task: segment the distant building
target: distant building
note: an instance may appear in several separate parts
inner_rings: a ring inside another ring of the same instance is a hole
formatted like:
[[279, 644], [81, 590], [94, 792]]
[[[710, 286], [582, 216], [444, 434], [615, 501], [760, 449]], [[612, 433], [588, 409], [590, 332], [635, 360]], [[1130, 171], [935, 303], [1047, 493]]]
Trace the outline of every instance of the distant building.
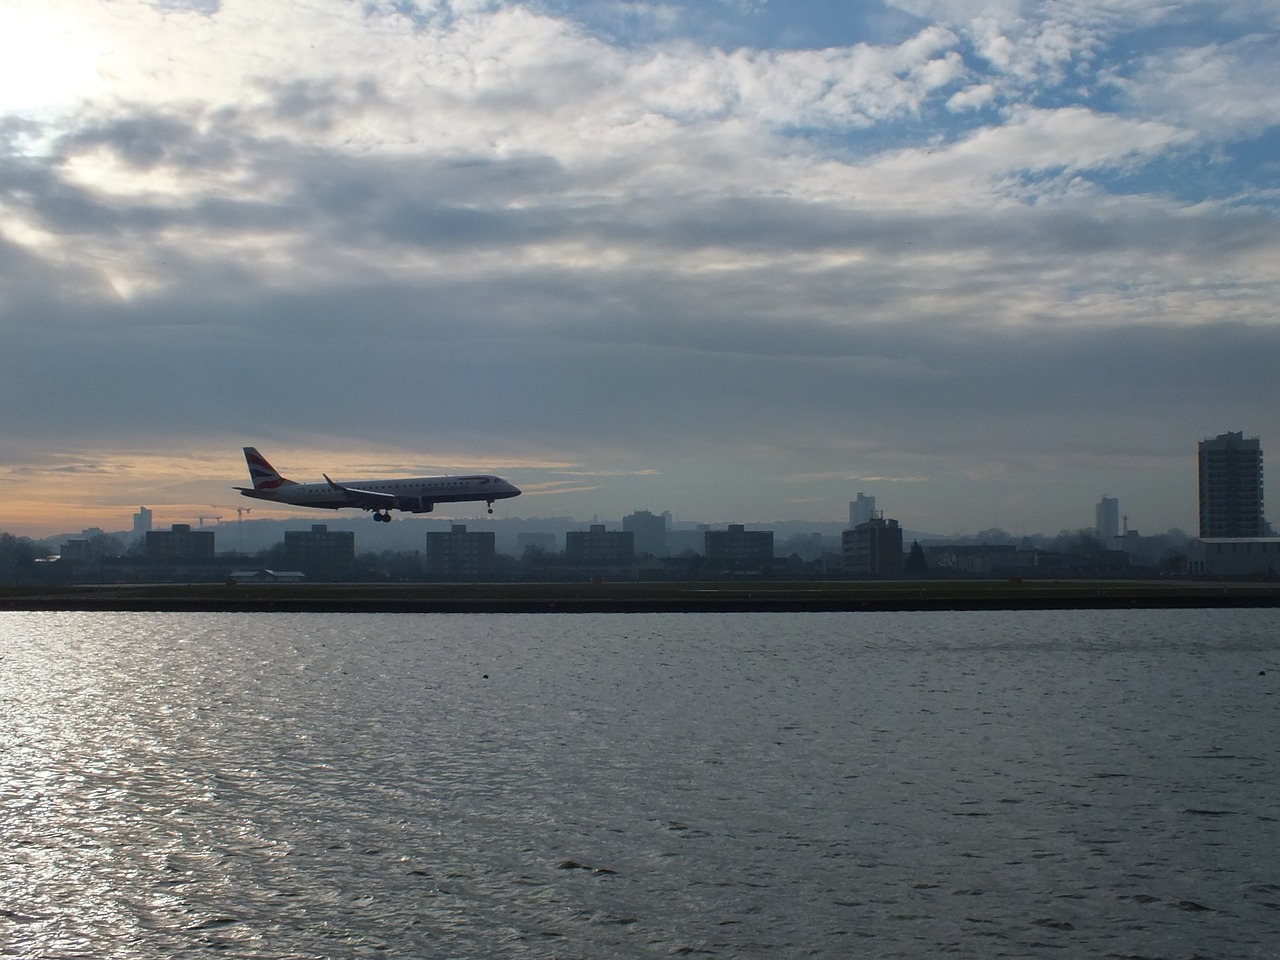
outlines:
[[1263, 515], [1263, 462], [1259, 438], [1244, 439], [1242, 432], [1228, 432], [1200, 442], [1198, 453], [1199, 477], [1199, 533], [1201, 538], [1249, 538], [1265, 536], [1270, 532]]
[[1188, 570], [1194, 576], [1242, 577], [1259, 577], [1274, 578], [1280, 575], [1280, 538], [1266, 537], [1245, 538], [1203, 538], [1192, 541], [1188, 548]]
[[689, 554], [702, 555], [705, 550], [705, 533], [711, 529], [710, 525], [704, 524], [697, 524], [693, 528], [669, 529], [666, 534], [667, 556], [679, 556]]
[[656, 557], [667, 556], [667, 529], [670, 513], [656, 515], [648, 511], [637, 511], [623, 518], [623, 530], [634, 534], [634, 550], [637, 555], [650, 555]]
[[313, 524], [309, 531], [285, 531], [284, 536], [284, 562], [288, 567], [304, 572], [309, 580], [336, 580], [349, 579], [354, 575], [355, 535], [353, 531], [330, 531], [326, 524]]
[[966, 576], [984, 576], [1031, 566], [1034, 561], [1034, 553], [1021, 551], [1013, 544], [943, 544], [928, 547], [925, 551], [929, 568], [938, 572]]
[[305, 575], [300, 571], [288, 571], [268, 569], [247, 569], [231, 571], [228, 578], [232, 583], [295, 583], [305, 581]]
[[742, 524], [730, 524], [726, 530], [707, 530], [704, 534], [704, 555], [708, 564], [713, 567], [754, 569], [771, 564], [774, 559], [774, 531], [748, 531]]
[[456, 579], [489, 577], [494, 573], [496, 558], [495, 533], [491, 531], [468, 532], [465, 525], [455, 523], [449, 532], [427, 532], [426, 537], [426, 572], [429, 577]]
[[883, 576], [901, 576], [904, 562], [902, 531], [897, 521], [877, 516], [842, 533], [842, 553], [846, 572], [857, 575]]
[[592, 524], [588, 531], [567, 531], [566, 536], [566, 559], [569, 563], [591, 566], [610, 566], [631, 564], [635, 555], [635, 534], [630, 531], [608, 531], [603, 524]]
[[140, 506], [138, 513], [133, 515], [132, 535], [136, 539], [140, 539], [144, 538], [146, 534], [152, 530], [152, 511], [144, 506]]
[[858, 492], [856, 500], [849, 503], [849, 523], [851, 528], [856, 527], [873, 519], [876, 515], [876, 500], [874, 496], [867, 497], [864, 493]]
[[144, 555], [149, 560], [166, 562], [200, 560], [213, 560], [215, 553], [215, 533], [210, 530], [192, 530], [189, 524], [173, 524], [169, 531], [149, 531], [145, 534]]
[[59, 557], [62, 561], [82, 563], [86, 563], [94, 559], [90, 540], [83, 538], [72, 538], [63, 543], [60, 549]]
[[516, 539], [517, 556], [522, 557], [529, 551], [533, 550], [548, 554], [553, 554], [557, 552], [557, 534], [550, 532], [522, 532], [517, 534]]
[[1120, 525], [1119, 502], [1117, 498], [1108, 497], [1104, 495], [1096, 506], [1095, 511], [1095, 534], [1104, 546], [1110, 546], [1112, 540], [1120, 535]]
[[777, 551], [780, 555], [789, 557], [795, 556], [804, 561], [811, 561], [819, 559], [824, 555], [826, 548], [823, 535], [819, 531], [806, 534], [798, 533], [790, 536], [780, 544], [775, 544]]
[[1138, 531], [1127, 529], [1127, 517], [1126, 520], [1126, 529], [1118, 536], [1108, 544], [1109, 548], [1123, 552], [1127, 555], [1131, 566], [1143, 566], [1144, 552], [1142, 544], [1142, 539]]

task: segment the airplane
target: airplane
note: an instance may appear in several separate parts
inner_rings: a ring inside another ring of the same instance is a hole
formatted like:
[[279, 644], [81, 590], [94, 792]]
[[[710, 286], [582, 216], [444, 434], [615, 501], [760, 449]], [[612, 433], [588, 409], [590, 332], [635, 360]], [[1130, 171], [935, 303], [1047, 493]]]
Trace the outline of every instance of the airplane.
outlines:
[[502, 478], [490, 475], [454, 476], [370, 480], [337, 483], [324, 474], [325, 483], [298, 483], [281, 476], [254, 447], [243, 447], [253, 487], [235, 487], [243, 496], [290, 505], [328, 509], [359, 508], [372, 511], [374, 521], [390, 522], [392, 509], [416, 513], [430, 513], [437, 503], [486, 501], [491, 515], [494, 501], [519, 496], [522, 491]]

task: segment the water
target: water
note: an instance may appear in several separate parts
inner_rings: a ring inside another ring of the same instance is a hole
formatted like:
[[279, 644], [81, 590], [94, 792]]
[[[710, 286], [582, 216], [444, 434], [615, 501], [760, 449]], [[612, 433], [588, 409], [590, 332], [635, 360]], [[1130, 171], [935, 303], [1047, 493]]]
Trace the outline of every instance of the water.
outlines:
[[1274, 958], [1280, 955], [1280, 616], [1273, 610], [761, 615], [489, 616], [0, 613], [0, 957], [538, 958], [759, 957], [1013, 957]]

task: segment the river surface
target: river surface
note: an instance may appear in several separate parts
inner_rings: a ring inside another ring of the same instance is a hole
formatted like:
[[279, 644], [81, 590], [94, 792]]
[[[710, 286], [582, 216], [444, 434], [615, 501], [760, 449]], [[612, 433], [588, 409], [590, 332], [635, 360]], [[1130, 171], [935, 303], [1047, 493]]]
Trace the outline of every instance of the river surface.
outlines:
[[1195, 610], [733, 615], [495, 615], [0, 613], [0, 956], [31, 958], [348, 958], [969, 957], [1280, 958], [1280, 611]]

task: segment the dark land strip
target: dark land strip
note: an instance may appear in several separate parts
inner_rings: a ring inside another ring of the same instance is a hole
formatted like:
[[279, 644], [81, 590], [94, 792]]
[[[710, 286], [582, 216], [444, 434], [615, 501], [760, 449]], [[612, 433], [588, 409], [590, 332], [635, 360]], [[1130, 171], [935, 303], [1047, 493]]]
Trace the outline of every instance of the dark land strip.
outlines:
[[154, 584], [0, 587], [0, 611], [133, 611], [499, 613], [792, 612], [1065, 609], [1280, 607], [1280, 583], [1157, 581], [944, 581], [789, 582], [416, 584]]

